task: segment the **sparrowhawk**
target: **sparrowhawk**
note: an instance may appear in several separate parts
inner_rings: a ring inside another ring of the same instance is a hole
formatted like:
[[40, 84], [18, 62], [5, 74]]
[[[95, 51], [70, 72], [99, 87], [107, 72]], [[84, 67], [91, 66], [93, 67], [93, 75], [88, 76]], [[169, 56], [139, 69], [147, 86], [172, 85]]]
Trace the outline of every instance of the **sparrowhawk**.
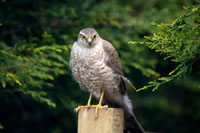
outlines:
[[[132, 111], [132, 104], [126, 92], [126, 88], [125, 83], [129, 84], [131, 87], [135, 88], [127, 78], [125, 77], [121, 67], [119, 58], [117, 52], [111, 43], [101, 38], [94, 28], [86, 28], [81, 30], [78, 36], [78, 40], [73, 44], [70, 56], [70, 65], [73, 75], [79, 84], [81, 89], [88, 91], [90, 95], [87, 106], [80, 106], [75, 110], [78, 111], [82, 107], [96, 107], [96, 116], [98, 113], [98, 108], [106, 108], [107, 106], [111, 107], [115, 107], [124, 109], [125, 119], [125, 127], [129, 132], [133, 131], [134, 132], [145, 132], [137, 121]], [[98, 105], [90, 105], [92, 96], [100, 100]], [[108, 104], [102, 107], [102, 102]]]

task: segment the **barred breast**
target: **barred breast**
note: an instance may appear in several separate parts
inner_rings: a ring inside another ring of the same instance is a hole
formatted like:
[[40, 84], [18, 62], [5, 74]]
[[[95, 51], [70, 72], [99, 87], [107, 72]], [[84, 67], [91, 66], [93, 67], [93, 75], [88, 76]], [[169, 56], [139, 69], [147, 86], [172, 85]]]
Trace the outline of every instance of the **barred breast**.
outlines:
[[90, 92], [94, 96], [98, 99], [100, 98], [102, 89], [104, 89], [106, 94], [106, 92], [111, 93], [117, 91], [118, 91], [118, 87], [119, 81], [118, 76], [114, 74], [110, 67], [106, 66], [105, 61], [106, 56], [104, 52], [101, 44], [95, 45], [94, 47], [90, 48], [82, 47], [76, 43], [75, 43], [72, 48], [71, 55], [70, 64], [72, 71], [73, 74], [75, 78], [78, 82], [81, 88]]

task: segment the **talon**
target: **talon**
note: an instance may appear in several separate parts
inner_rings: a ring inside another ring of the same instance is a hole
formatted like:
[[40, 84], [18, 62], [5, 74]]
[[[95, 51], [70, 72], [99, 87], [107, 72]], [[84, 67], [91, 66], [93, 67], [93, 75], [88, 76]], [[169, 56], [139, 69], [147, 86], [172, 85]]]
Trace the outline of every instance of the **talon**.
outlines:
[[88, 104], [84, 106], [78, 106], [77, 108], [73, 109], [77, 112], [82, 108], [87, 108], [91, 107], [96, 108], [95, 115], [96, 119], [98, 116], [98, 112], [99, 108], [108, 108], [108, 105], [106, 105], [102, 106], [102, 103], [104, 95], [104, 90], [103, 90], [98, 104], [96, 105], [91, 105], [92, 94], [90, 94], [90, 96], [88, 100]]
[[79, 111], [81, 107], [79, 106], [73, 110], [76, 112], [78, 112]]
[[97, 105], [93, 105], [90, 107], [96, 108], [95, 115], [96, 113], [95, 117], [98, 117], [98, 114], [99, 108], [108, 108], [108, 105], [101, 106], [103, 105], [99, 104]]
[[82, 108], [87, 108], [91, 107], [91, 103], [92, 95], [91, 93], [90, 96], [88, 100], [88, 104], [84, 106], [79, 106], [73, 110], [76, 112], [77, 112]]
[[104, 91], [103, 89], [101, 96], [100, 101], [99, 99], [99, 104], [90, 106], [96, 108], [96, 112], [95, 113], [96, 115], [94, 116], [98, 117], [98, 112], [99, 108], [108, 108], [108, 106], [106, 105], [102, 106], [102, 103], [104, 95]]
[[78, 106], [77, 108], [74, 109], [75, 112], [78, 112], [79, 110]]
[[81, 108], [87, 108], [92, 107], [90, 105], [87, 105], [83, 106], [79, 106], [73, 110], [76, 111], [74, 112], [78, 112]]

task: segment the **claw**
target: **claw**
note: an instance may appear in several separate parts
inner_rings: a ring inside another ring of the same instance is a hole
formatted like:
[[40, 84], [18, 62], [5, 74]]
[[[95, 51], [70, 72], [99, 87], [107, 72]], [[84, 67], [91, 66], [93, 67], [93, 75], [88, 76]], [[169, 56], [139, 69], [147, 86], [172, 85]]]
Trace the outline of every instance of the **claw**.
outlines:
[[84, 106], [79, 106], [73, 110], [76, 112], [77, 112], [82, 108], [87, 108], [91, 107], [91, 103], [92, 95], [91, 93], [90, 96], [88, 100], [88, 104]]
[[108, 106], [106, 105], [102, 106], [102, 103], [104, 95], [104, 91], [103, 89], [101, 96], [100, 101], [99, 99], [99, 104], [90, 106], [93, 107], [97, 108], [96, 109], [96, 115], [95, 115], [97, 119], [98, 115], [98, 112], [99, 108], [108, 108]]
[[92, 95], [91, 93], [90, 96], [88, 100], [88, 104], [84, 106], [78, 106], [77, 108], [73, 109], [77, 112], [82, 108], [87, 108], [91, 107], [96, 108], [96, 110], [95, 115], [96, 113], [95, 117], [97, 118], [98, 116], [98, 112], [99, 108], [108, 108], [108, 105], [106, 105], [102, 106], [102, 103], [104, 95], [104, 91], [103, 89], [101, 96], [101, 97], [98, 104], [96, 105], [91, 105], [91, 101]]
[[79, 106], [73, 110], [76, 111], [74, 112], [78, 112], [81, 108], [87, 108], [92, 107], [90, 105], [87, 105], [83, 106]]
[[99, 104], [96, 104], [98, 105], [94, 105], [90, 106], [97, 109], [96, 110], [95, 115], [96, 113], [95, 117], [97, 118], [98, 116], [98, 112], [99, 108], [108, 108], [108, 105], [101, 106], [103, 105]]

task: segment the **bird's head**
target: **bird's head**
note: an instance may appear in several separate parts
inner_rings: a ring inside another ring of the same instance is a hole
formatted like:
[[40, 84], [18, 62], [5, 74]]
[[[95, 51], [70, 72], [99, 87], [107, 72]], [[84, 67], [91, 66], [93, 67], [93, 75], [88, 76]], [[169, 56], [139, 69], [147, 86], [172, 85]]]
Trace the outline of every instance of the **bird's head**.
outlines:
[[86, 29], [82, 29], [79, 34], [78, 38], [78, 42], [82, 45], [86, 47], [91, 47], [97, 44], [97, 43], [100, 38], [99, 34], [97, 33], [95, 29], [91, 28], [84, 28]]

